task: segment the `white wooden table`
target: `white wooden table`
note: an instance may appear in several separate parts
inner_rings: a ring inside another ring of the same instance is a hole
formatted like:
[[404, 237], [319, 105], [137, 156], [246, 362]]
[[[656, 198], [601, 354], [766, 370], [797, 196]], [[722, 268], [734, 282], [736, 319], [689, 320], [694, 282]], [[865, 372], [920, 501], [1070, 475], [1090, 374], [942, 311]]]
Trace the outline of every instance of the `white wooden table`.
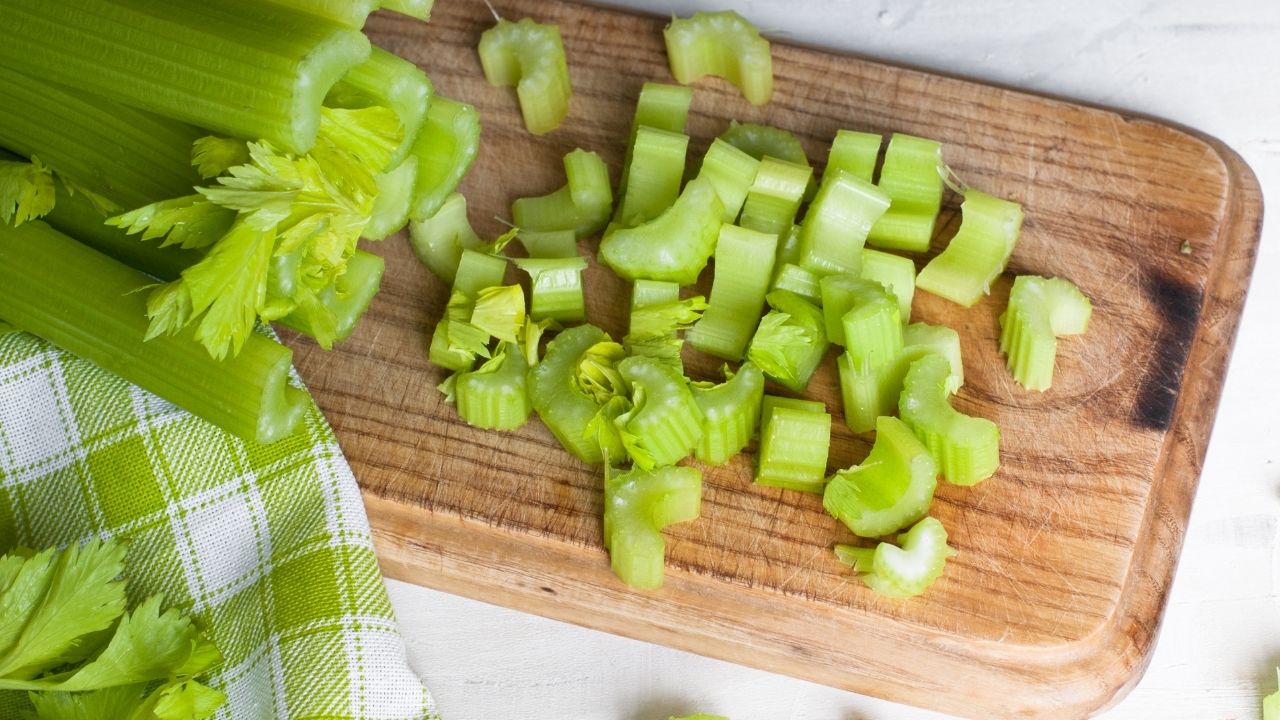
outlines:
[[[614, 0], [662, 13], [734, 7], [774, 36], [1158, 116], [1217, 136], [1239, 151], [1256, 171], [1268, 200], [1280, 189], [1280, 0], [1078, 0], [1074, 2], [911, 0]], [[1102, 716], [1108, 720], [1202, 720], [1259, 717], [1259, 697], [1274, 690], [1280, 655], [1278, 524], [1280, 512], [1280, 224], [1266, 223], [1257, 268], [1163, 629], [1148, 672], [1133, 693]], [[704, 709], [739, 720], [922, 720], [943, 716], [390, 581], [391, 597], [406, 637], [412, 664], [425, 676], [447, 720], [659, 720]]]

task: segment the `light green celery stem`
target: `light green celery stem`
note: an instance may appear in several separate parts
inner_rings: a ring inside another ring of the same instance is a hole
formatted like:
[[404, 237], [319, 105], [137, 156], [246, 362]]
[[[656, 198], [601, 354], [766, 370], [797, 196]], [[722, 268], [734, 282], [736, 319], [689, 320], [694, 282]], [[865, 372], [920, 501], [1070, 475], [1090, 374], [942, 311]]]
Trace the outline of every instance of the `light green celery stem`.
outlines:
[[474, 297], [482, 290], [503, 285], [508, 260], [504, 257], [492, 255], [472, 249], [466, 249], [462, 252], [452, 290]]
[[909, 598], [923, 593], [942, 575], [946, 562], [955, 552], [947, 543], [947, 533], [939, 520], [925, 516], [906, 533], [899, 535], [897, 539], [901, 547], [888, 542], [881, 542], [874, 549], [840, 545], [834, 546], [837, 559], [853, 568], [859, 578], [878, 594], [892, 598]]
[[561, 323], [584, 320], [585, 314], [582, 274], [588, 265], [586, 259], [577, 255], [565, 258], [518, 258], [511, 260], [518, 268], [526, 272], [531, 277], [531, 315], [535, 320], [552, 319]]
[[889, 199], [874, 186], [839, 169], [825, 173], [814, 201], [807, 210], [799, 235], [799, 265], [819, 275], [860, 272], [863, 246], [868, 232], [889, 206]]
[[526, 378], [528, 368], [524, 355], [516, 345], [509, 345], [501, 357], [491, 360], [479, 369], [461, 373], [457, 377], [454, 392], [459, 415], [472, 426], [497, 430], [511, 430], [523, 426], [527, 421], [532, 409], [527, 391]]
[[480, 131], [479, 116], [472, 106], [435, 94], [428, 105], [425, 121], [411, 152], [418, 160], [418, 174], [414, 189], [410, 217], [413, 221], [431, 217], [457, 188], [473, 163], [479, 149]]
[[745, 229], [732, 225], [722, 225], [715, 249], [715, 271], [708, 309], [686, 335], [687, 341], [698, 350], [729, 360], [741, 360], [758, 323], [772, 274], [778, 236]]
[[428, 361], [433, 365], [455, 372], [463, 372], [473, 368], [476, 358], [471, 352], [456, 350], [452, 345], [449, 329], [451, 321], [468, 322], [474, 307], [474, 299], [454, 292], [442, 316], [434, 327], [428, 346]]
[[722, 220], [726, 223], [733, 223], [738, 217], [750, 188], [756, 176], [760, 161], [718, 137], [712, 143], [703, 157], [698, 177], [707, 179], [714, 187], [723, 207]]
[[959, 229], [944, 251], [927, 264], [916, 277], [917, 287], [967, 307], [974, 305], [983, 295], [989, 292], [991, 283], [1003, 272], [1017, 242], [1023, 219], [1023, 212], [1019, 204], [997, 198], [970, 188], [961, 207], [962, 221]]
[[771, 98], [773, 87], [772, 63], [769, 43], [749, 21], [734, 11], [698, 12], [687, 18], [674, 18], [663, 32], [671, 71], [678, 82], [687, 85], [706, 75], [721, 77], [739, 88], [745, 98], [754, 105], [764, 105]]
[[637, 129], [629, 155], [631, 160], [626, 175], [625, 192], [621, 192], [616, 219], [622, 226], [633, 227], [655, 218], [672, 205], [679, 193], [684, 172], [686, 151], [689, 140], [688, 135], [642, 126]]
[[660, 531], [670, 524], [696, 519], [700, 513], [702, 479], [700, 470], [687, 467], [665, 467], [650, 471], [637, 469], [618, 475], [605, 474], [604, 542], [609, 551], [612, 571], [627, 585], [640, 589], [657, 589], [663, 585], [665, 544]]
[[776, 270], [770, 290], [786, 290], [794, 293], [813, 303], [820, 303], [820, 278], [811, 272], [793, 264], [788, 263], [783, 265]]
[[381, 5], [383, 9], [395, 12], [424, 21], [428, 20], [436, 0], [382, 0]]
[[701, 178], [696, 178], [687, 184], [675, 203], [657, 218], [634, 228], [612, 228], [604, 235], [599, 251], [600, 259], [619, 275], [629, 280], [646, 279], [669, 281], [684, 285], [694, 284], [713, 252], [722, 221], [722, 205], [711, 182]]
[[[65, 86], [55, 84], [20, 73], [0, 62], [0, 146], [27, 157], [37, 157], [64, 179], [82, 189], [108, 198], [123, 210], [138, 207], [161, 199], [189, 195], [202, 180], [190, 163], [192, 143], [206, 133], [194, 127]], [[43, 7], [46, 3], [29, 3], [22, 7]], [[9, 11], [0, 6], [0, 16]], [[0, 39], [8, 31], [0, 30]]]
[[[381, 257], [358, 249], [347, 259], [347, 270], [319, 294], [319, 302], [332, 313], [335, 323], [335, 341], [342, 341], [349, 337], [368, 308], [379, 289], [385, 270], [385, 263]], [[275, 322], [310, 336], [315, 335], [305, 313], [294, 312]]]
[[903, 134], [894, 134], [888, 145], [877, 186], [893, 200], [889, 209], [871, 230], [867, 239], [870, 244], [880, 247], [921, 253], [929, 248], [941, 202], [943, 189], [941, 147], [938, 142]]
[[[789, 131], [776, 127], [751, 123], [740, 123], [731, 119], [729, 128], [718, 138], [745, 152], [757, 160], [770, 157], [806, 167], [812, 167], [801, 143], [795, 135]], [[816, 183], [812, 173], [807, 180], [803, 199], [807, 201], [811, 200], [816, 189]]]
[[869, 454], [861, 464], [835, 473], [827, 482], [823, 497], [824, 508], [859, 537], [874, 538], [895, 532], [918, 521], [927, 514], [936, 488], [937, 466], [928, 450], [904, 423], [894, 417], [880, 417], [877, 421], [875, 442]]
[[902, 386], [902, 379], [905, 368], [902, 363], [892, 363], [888, 365], [856, 365], [849, 353], [841, 353], [836, 360], [841, 391], [842, 410], [845, 423], [854, 433], [872, 432], [879, 417], [895, 413]]
[[694, 449], [694, 455], [700, 461], [714, 465], [722, 465], [745, 447], [755, 433], [759, 418], [764, 385], [763, 373], [748, 361], [731, 377], [721, 384], [698, 383], [691, 386], [693, 397], [704, 417], [702, 437]]
[[631, 299], [631, 312], [643, 307], [678, 302], [680, 286], [673, 282], [646, 280], [641, 279], [634, 282]]
[[95, 0], [66, 0], [34, 3], [10, 1], [0, 4], [0, 64], [51, 82], [58, 82], [221, 133], [247, 139], [263, 139], [290, 153], [304, 153], [312, 147], [319, 127], [321, 103], [332, 85], [370, 54], [369, 41], [359, 32], [304, 13], [257, 0], [136, 0], [130, 3]]
[[786, 232], [780, 235], [777, 259], [774, 265], [779, 267], [785, 264], [791, 264], [798, 265], [800, 257], [800, 226], [793, 223]]
[[928, 448], [940, 466], [941, 473], [948, 482], [959, 485], [973, 485], [991, 476], [999, 466], [999, 431], [996, 425], [987, 419], [964, 415], [950, 406], [946, 385], [952, 370], [949, 363], [942, 355], [929, 354], [912, 363], [905, 376], [899, 406], [899, 415]]
[[[547, 427], [566, 450], [586, 463], [598, 464], [604, 459], [596, 434], [588, 435], [588, 425], [600, 410], [601, 406], [581, 391], [576, 379], [577, 366], [584, 353], [599, 342], [609, 341], [609, 336], [601, 329], [588, 324], [569, 328], [557, 335], [548, 345], [542, 361], [530, 370], [527, 379], [529, 396], [533, 407]], [[620, 443], [611, 442], [605, 449], [612, 462], [620, 462], [626, 453]]]
[[548, 195], [516, 199], [511, 207], [515, 225], [523, 230], [542, 231], [573, 230], [580, 240], [604, 228], [612, 211], [613, 196], [607, 167], [597, 153], [576, 149], [563, 157], [567, 180], [566, 185]]
[[522, 230], [518, 233], [517, 238], [531, 258], [556, 258], [573, 257], [578, 255], [578, 247], [575, 234], [572, 230], [539, 232]]
[[1028, 390], [1041, 391], [1050, 388], [1053, 378], [1058, 336], [1080, 334], [1086, 331], [1092, 309], [1091, 304], [1075, 285], [1064, 279], [1032, 276], [1019, 276], [1014, 280], [1006, 310], [1001, 316], [1000, 352], [1007, 354], [1007, 365], [1015, 379]]
[[527, 17], [516, 22], [501, 19], [481, 35], [478, 52], [486, 80], [494, 86], [515, 86], [525, 126], [530, 133], [541, 135], [555, 129], [568, 114], [572, 92], [565, 52], [558, 26], [537, 23]]
[[[643, 280], [633, 282], [630, 308], [629, 331], [635, 331], [637, 311], [647, 307], [666, 306], [673, 308], [679, 307], [680, 286], [674, 282]], [[642, 337], [638, 339], [630, 333], [622, 339], [628, 355], [645, 355], [666, 361], [683, 371], [683, 362], [681, 356], [683, 341], [679, 336], [678, 330], [673, 329], [663, 337]]]
[[373, 240], [382, 240], [400, 230], [408, 223], [414, 186], [417, 175], [417, 158], [412, 156], [407, 158], [392, 170], [377, 175], [375, 179], [378, 193], [368, 222], [362, 234], [363, 237]]
[[426, 74], [413, 63], [374, 45], [368, 59], [353, 68], [330, 90], [325, 104], [332, 107], [359, 108], [377, 105], [391, 109], [400, 121], [403, 137], [399, 145], [390, 157], [387, 168], [395, 168], [409, 156], [425, 123], [434, 88]]
[[[883, 364], [895, 360], [902, 345], [902, 330], [897, 298], [880, 283], [846, 274], [825, 276], [820, 282], [821, 301], [827, 335], [831, 342], [849, 348], [851, 353], [876, 358], [876, 364]], [[851, 320], [862, 335], [846, 340], [846, 330]], [[886, 327], [890, 319], [899, 324], [895, 327]]]
[[864, 247], [861, 253], [861, 278], [877, 281], [896, 296], [900, 304], [900, 313], [903, 323], [909, 322], [915, 289], [915, 280], [916, 272], [914, 262], [908, 258]]
[[[461, 253], [453, 283], [453, 293], [444, 315], [436, 324], [428, 349], [428, 358], [431, 363], [450, 370], [459, 371], [470, 369], [474, 358], [450, 349], [449, 320], [469, 321], [477, 295], [483, 289], [503, 285], [507, 263], [507, 259], [465, 248]], [[455, 302], [455, 298], [463, 298], [463, 302]]]
[[830, 148], [824, 175], [837, 170], [841, 170], [868, 183], [872, 182], [882, 138], [879, 134], [842, 130], [838, 130]]
[[701, 437], [703, 416], [691, 393], [685, 378], [675, 369], [655, 358], [635, 355], [618, 362], [617, 368], [630, 389], [632, 408], [616, 418], [615, 423], [622, 437], [623, 443], [636, 466], [646, 469], [672, 465], [690, 454]]
[[418, 259], [434, 274], [452, 287], [463, 250], [478, 248], [482, 243], [472, 228], [467, 218], [467, 204], [464, 196], [458, 193], [449, 194], [435, 213], [429, 217], [411, 221], [409, 229], [409, 238], [411, 247]]
[[766, 295], [766, 301], [772, 309], [761, 321], [748, 349], [748, 358], [763, 370], [767, 376], [794, 392], [802, 392], [825, 354], [828, 344], [822, 310], [803, 298], [786, 290], [774, 290]]
[[692, 89], [675, 85], [648, 82], [643, 85], [637, 101], [617, 192], [618, 197], [626, 198], [628, 180], [633, 156], [633, 150], [639, 128], [643, 126], [678, 134], [684, 134], [692, 98]]
[[964, 375], [959, 334], [952, 328], [940, 325], [932, 325], [919, 322], [908, 325], [904, 328], [903, 339], [904, 343], [901, 358], [900, 376], [905, 374], [911, 363], [927, 354], [934, 353], [941, 355], [948, 360], [951, 371], [943, 387], [949, 395], [955, 393], [964, 384]]
[[354, 30], [362, 30], [369, 15], [380, 6], [379, 0], [267, 0], [271, 3], [297, 12], [306, 13]]
[[812, 174], [811, 168], [770, 157], [762, 160], [744, 203], [739, 223], [742, 227], [777, 235], [783, 233], [793, 224], [807, 184]]
[[814, 493], [822, 493], [830, 442], [831, 418], [821, 403], [765, 395], [762, 402], [760, 447], [755, 478], [756, 484]]
[[193, 329], [147, 341], [146, 294], [138, 290], [154, 283], [151, 278], [78, 243], [41, 222], [33, 221], [16, 228], [0, 224], [0, 318], [92, 362], [246, 440], [269, 443], [295, 431], [310, 398], [287, 383], [292, 351], [271, 340], [253, 333], [236, 357], [216, 362], [193, 337]]

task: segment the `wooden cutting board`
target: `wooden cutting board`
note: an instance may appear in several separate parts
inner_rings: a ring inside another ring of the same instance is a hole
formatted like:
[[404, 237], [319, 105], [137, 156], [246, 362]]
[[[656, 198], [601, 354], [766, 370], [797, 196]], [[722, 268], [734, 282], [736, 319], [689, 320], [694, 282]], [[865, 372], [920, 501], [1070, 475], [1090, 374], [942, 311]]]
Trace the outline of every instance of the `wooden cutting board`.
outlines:
[[[601, 473], [570, 458], [537, 420], [510, 434], [466, 427], [434, 388], [444, 374], [426, 363], [425, 343], [446, 302], [446, 289], [417, 263], [400, 237], [369, 247], [388, 259], [383, 290], [354, 336], [331, 354], [289, 334], [299, 368], [333, 426], [362, 486], [386, 574], [461, 595], [856, 691], [971, 717], [1081, 718], [1114, 701], [1136, 682], [1150, 655], [1184, 533], [1254, 258], [1262, 215], [1259, 189], [1248, 167], [1220, 142], [1161, 122], [868, 60], [775, 43], [775, 99], [756, 109], [718, 79], [697, 84], [689, 128], [693, 158], [733, 119], [773, 124], [796, 132], [818, 169], [836, 129], [902, 132], [943, 140], [945, 159], [969, 185], [1023, 203], [1027, 221], [1009, 269], [981, 304], [966, 310], [923, 292], [917, 295], [914, 319], [947, 324], [961, 331], [967, 382], [954, 401], [962, 411], [994, 419], [1003, 430], [1001, 471], [977, 488], [940, 487], [933, 512], [946, 526], [958, 554], [929, 593], [907, 602], [880, 598], [848, 575], [829, 549], [852, 536], [822, 510], [819, 496], [752, 486], [752, 456], [706, 471], [702, 518], [669, 529], [667, 585], [657, 592], [631, 592], [612, 576], [601, 542]], [[483, 146], [464, 187], [477, 230], [496, 236], [514, 198], [551, 191], [563, 183], [561, 156], [576, 146], [598, 151], [617, 175], [635, 99], [643, 81], [669, 81], [659, 19], [555, 1], [504, 0], [499, 7], [511, 19], [527, 15], [561, 25], [575, 93], [568, 122], [543, 138], [524, 132], [513, 91], [485, 85], [474, 47], [492, 18], [479, 1], [442, 1], [430, 25], [378, 14], [367, 27], [372, 40], [424, 66], [442, 93], [475, 104], [483, 120]], [[1027, 393], [1012, 381], [997, 350], [998, 322], [1014, 274], [1060, 275], [1076, 282], [1095, 303], [1088, 336], [1061, 341], [1054, 387], [1046, 393]], [[588, 272], [589, 317], [615, 334], [623, 329], [628, 289], [594, 264]], [[837, 414], [829, 469], [860, 462], [869, 444], [845, 430]], [[834, 358], [829, 358], [806, 394], [839, 411]], [[957, 229], [959, 198], [948, 196], [932, 253]], [[710, 373], [719, 363], [689, 355], [692, 373]]]

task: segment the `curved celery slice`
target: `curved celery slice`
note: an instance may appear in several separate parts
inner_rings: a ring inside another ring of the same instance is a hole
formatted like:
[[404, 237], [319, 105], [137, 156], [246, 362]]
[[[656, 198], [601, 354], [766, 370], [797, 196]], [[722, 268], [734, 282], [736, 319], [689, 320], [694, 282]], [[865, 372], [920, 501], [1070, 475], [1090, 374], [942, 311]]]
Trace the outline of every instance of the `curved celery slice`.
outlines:
[[1015, 379], [1028, 390], [1042, 391], [1049, 388], [1052, 383], [1058, 336], [1081, 334], [1086, 331], [1092, 308], [1090, 301], [1070, 282], [1061, 278], [1046, 278], [1035, 276], [1020, 276], [1014, 279], [1006, 311], [1000, 316], [1001, 329], [1000, 351], [1007, 354], [1007, 364]]
[[895, 532], [918, 521], [927, 514], [936, 486], [937, 466], [928, 450], [904, 423], [893, 417], [883, 416], [877, 419], [875, 442], [867, 458], [859, 465], [835, 473], [827, 482], [823, 496], [823, 507], [859, 537], [873, 538]]
[[730, 126], [717, 138], [759, 160], [769, 157], [808, 167], [810, 163], [801, 143], [795, 135], [789, 131], [776, 127], [751, 123], [740, 123], [731, 119]]
[[630, 162], [626, 169], [624, 190], [620, 190], [620, 197], [616, 218], [623, 226], [632, 227], [655, 218], [672, 205], [679, 193], [685, 165], [685, 159], [689, 137], [685, 134], [644, 126], [636, 130], [629, 153]]
[[379, 7], [381, 0], [267, 0], [271, 3], [289, 8], [295, 11], [305, 13], [328, 20], [344, 27], [360, 31], [364, 26], [369, 15]]
[[[637, 281], [633, 293], [628, 334], [623, 339], [627, 354], [654, 358], [670, 366], [678, 373], [683, 374], [683, 365], [681, 353], [684, 341], [679, 334], [697, 322], [707, 307], [704, 296], [693, 296], [680, 301], [678, 297], [679, 286], [674, 283], [661, 283], [654, 281]], [[675, 289], [675, 294], [666, 299], [660, 299], [668, 295], [667, 286]], [[658, 286], [642, 292], [642, 283]]]
[[841, 391], [842, 407], [845, 423], [853, 431], [859, 433], [869, 432], [875, 428], [877, 418], [894, 413], [901, 391], [904, 368], [900, 362], [887, 365], [857, 365], [849, 353], [843, 353], [836, 359]]
[[606, 232], [599, 248], [600, 259], [622, 277], [630, 280], [645, 279], [672, 281], [684, 286], [693, 284], [711, 256], [720, 229], [723, 206], [712, 184], [703, 178], [696, 178], [688, 183], [673, 205], [655, 219], [634, 228], [613, 228]]
[[615, 435], [587, 433], [589, 426], [600, 411], [602, 405], [582, 391], [577, 379], [577, 368], [584, 355], [595, 346], [610, 339], [604, 331], [592, 325], [581, 325], [564, 330], [548, 344], [542, 362], [530, 369], [527, 379], [530, 401], [544, 423], [556, 438], [571, 454], [588, 463], [601, 463], [603, 458], [601, 440], [605, 440], [603, 450], [611, 460], [624, 458], [625, 449]]
[[942, 198], [943, 182], [939, 169], [942, 163], [940, 142], [898, 133], [891, 138], [886, 150], [878, 187], [893, 200], [888, 210], [871, 229], [867, 242], [878, 247], [918, 252], [928, 251]]
[[529, 274], [531, 281], [531, 315], [536, 320], [549, 318], [559, 322], [581, 321], [585, 316], [585, 311], [582, 275], [587, 266], [586, 258], [575, 256], [565, 258], [518, 258], [511, 261], [519, 268]]
[[824, 176], [836, 170], [841, 170], [868, 183], [872, 181], [882, 139], [879, 134], [842, 130], [838, 130], [830, 147]]
[[945, 250], [926, 265], [915, 278], [917, 287], [967, 307], [973, 305], [990, 290], [990, 284], [1005, 268], [1017, 242], [1023, 219], [1023, 213], [1020, 205], [972, 189], [967, 192], [961, 208], [962, 214], [961, 226]]
[[739, 224], [745, 228], [777, 235], [784, 233], [793, 223], [812, 172], [810, 168], [766, 156], [761, 162], [743, 205]]
[[688, 18], [675, 18], [663, 32], [671, 70], [678, 83], [687, 85], [706, 75], [721, 77], [738, 87], [748, 101], [755, 105], [763, 105], [769, 101], [773, 88], [772, 64], [769, 44], [752, 24], [735, 11], [699, 12]]
[[752, 363], [746, 362], [733, 374], [725, 367], [726, 381], [720, 384], [706, 383], [691, 383], [693, 397], [704, 416], [702, 436], [694, 450], [695, 457], [700, 461], [714, 465], [722, 465], [745, 447], [755, 433], [759, 419], [764, 385], [764, 374]]
[[774, 275], [770, 290], [788, 290], [813, 303], [820, 303], [821, 299], [820, 288], [820, 279], [817, 275], [794, 264], [787, 263], [778, 268]]
[[617, 192], [617, 196], [625, 198], [632, 161], [632, 154], [639, 128], [644, 126], [673, 133], [684, 134], [692, 98], [692, 89], [675, 85], [647, 82], [642, 86], [631, 125], [629, 138]]
[[516, 22], [499, 19], [496, 25], [483, 33], [478, 46], [478, 52], [486, 80], [494, 86], [515, 86], [525, 126], [529, 132], [539, 136], [555, 129], [567, 115], [572, 92], [565, 53], [558, 26], [536, 23], [528, 17]]
[[16, 226], [24, 222], [42, 217], [50, 212], [55, 204], [56, 188], [52, 172], [38, 160], [5, 159], [6, 152], [0, 150], [0, 221]]
[[802, 392], [826, 351], [828, 343], [822, 311], [811, 303], [797, 295], [785, 290], [776, 290], [766, 294], [766, 301], [772, 309], [760, 322], [748, 350], [748, 358], [765, 372], [767, 376], [795, 392]]
[[238, 355], [218, 362], [194, 338], [194, 328], [185, 328], [176, 335], [147, 339], [146, 294], [138, 291], [153, 284], [153, 279], [81, 244], [36, 220], [16, 228], [0, 223], [0, 316], [17, 328], [30, 332], [72, 353], [78, 355], [246, 440], [269, 443], [294, 433], [310, 401], [306, 393], [288, 384], [292, 351], [262, 335], [251, 334]]
[[819, 275], [860, 272], [863, 246], [869, 230], [889, 206], [889, 198], [874, 186], [839, 169], [824, 174], [823, 179], [814, 201], [807, 211], [799, 235], [799, 265]]
[[776, 250], [777, 236], [722, 224], [715, 251], [715, 272], [708, 308], [686, 336], [689, 343], [698, 350], [729, 360], [741, 360], [754, 333], [769, 286]]
[[477, 248], [483, 243], [473, 230], [467, 218], [467, 204], [464, 196], [458, 193], [452, 193], [444, 201], [437, 211], [429, 217], [411, 222], [409, 230], [410, 245], [416, 256], [434, 274], [447, 284], [452, 286], [463, 251]]
[[475, 370], [460, 373], [455, 380], [454, 391], [459, 415], [471, 425], [485, 429], [508, 430], [517, 428], [525, 424], [532, 409], [526, 385], [527, 366], [524, 355], [515, 343], [507, 345]]
[[907, 325], [903, 332], [902, 366], [900, 374], [904, 374], [911, 363], [929, 353], [936, 353], [947, 359], [950, 366], [950, 373], [945, 382], [944, 388], [948, 394], [953, 394], [964, 384], [964, 375], [959, 334], [952, 328], [940, 325], [932, 325], [919, 322]]
[[383, 9], [399, 13], [417, 19], [425, 21], [429, 20], [435, 0], [382, 0], [380, 5]]
[[909, 322], [915, 289], [915, 280], [916, 272], [914, 262], [908, 258], [864, 247], [861, 253], [861, 277], [879, 282], [897, 298], [900, 304], [900, 313], [903, 323]]
[[636, 310], [644, 307], [676, 302], [679, 300], [680, 286], [673, 282], [648, 280], [641, 279], [634, 282], [631, 299], [631, 311], [634, 315]]
[[410, 153], [418, 159], [418, 174], [414, 187], [410, 218], [414, 220], [423, 220], [435, 214], [449, 195], [455, 191], [470, 168], [478, 152], [480, 133], [480, 124], [478, 115], [472, 106], [435, 94], [429, 103], [424, 123]]
[[396, 168], [409, 156], [425, 123], [434, 88], [425, 73], [413, 63], [374, 45], [368, 59], [353, 68], [330, 90], [325, 102], [329, 107], [358, 108], [376, 105], [386, 107], [393, 111], [401, 124], [402, 138], [388, 161], [388, 168]]
[[0, 64], [48, 81], [60, 83], [242, 139], [265, 139], [286, 152], [298, 154], [310, 151], [319, 130], [321, 104], [328, 90], [350, 69], [368, 57], [371, 45], [361, 33], [306, 14], [256, 0], [143, 0], [127, 3], [102, 3], [95, 0], [67, 0], [63, 2], [7, 3], [0, 5]]
[[665, 544], [660, 531], [670, 524], [696, 519], [700, 512], [702, 479], [700, 470], [687, 467], [665, 467], [650, 471], [635, 469], [619, 475], [611, 475], [607, 470], [605, 479], [604, 542], [610, 553], [610, 563], [615, 574], [629, 586], [642, 589], [658, 589], [663, 583]]
[[903, 389], [899, 404], [900, 417], [926, 445], [940, 466], [941, 473], [948, 482], [959, 485], [973, 485], [991, 476], [999, 466], [999, 431], [996, 425], [987, 419], [968, 416], [956, 411], [949, 403], [946, 388], [951, 369], [949, 362], [941, 355], [929, 354], [911, 363], [903, 382]]
[[401, 230], [408, 223], [412, 200], [413, 189], [417, 175], [417, 158], [412, 156], [407, 158], [392, 170], [380, 174], [376, 177], [377, 193], [369, 220], [362, 234], [366, 238], [372, 240], [381, 240]]
[[[882, 366], [893, 362], [901, 351], [903, 332], [900, 317], [900, 306], [895, 296], [878, 282], [846, 274], [828, 276], [819, 281], [827, 336], [831, 342], [848, 348], [848, 352], [858, 364]], [[846, 336], [847, 331], [855, 334]]]
[[712, 183], [723, 206], [722, 220], [726, 223], [733, 223], [738, 217], [759, 167], [760, 161], [718, 137], [712, 143], [703, 157], [698, 177], [705, 178]]
[[822, 493], [830, 442], [831, 418], [822, 403], [774, 396], [763, 396], [760, 421], [761, 435], [755, 484], [807, 492]]
[[835, 554], [841, 562], [853, 568], [860, 578], [875, 592], [890, 598], [905, 598], [920, 595], [941, 576], [947, 559], [955, 554], [954, 549], [947, 545], [947, 533], [941, 522], [930, 516], [918, 521], [907, 533], [899, 536], [900, 547], [887, 542], [880, 542], [875, 549], [839, 545], [835, 546]]
[[703, 415], [693, 398], [685, 378], [676, 370], [654, 358], [639, 356], [627, 358], [618, 363], [617, 368], [630, 389], [632, 408], [614, 420], [628, 454], [636, 466], [646, 470], [674, 464], [691, 453], [702, 434]]
[[558, 258], [573, 257], [578, 255], [578, 246], [575, 234], [572, 230], [539, 232], [522, 230], [517, 233], [517, 238], [525, 249], [529, 256], [533, 258]]
[[538, 197], [517, 199], [513, 204], [512, 211], [515, 224], [523, 230], [542, 232], [547, 231], [573, 230], [579, 239], [591, 235], [604, 227], [612, 210], [613, 198], [607, 167], [596, 153], [576, 149], [563, 157], [568, 184], [549, 194]]
[[[348, 259], [347, 271], [319, 293], [318, 299], [333, 319], [334, 341], [341, 341], [350, 336], [359, 320], [368, 309], [379, 288], [385, 269], [385, 263], [380, 256], [358, 250]], [[295, 311], [275, 322], [310, 336], [315, 336], [308, 313]]]
[[471, 249], [464, 249], [461, 254], [453, 284], [453, 290], [475, 297], [484, 289], [503, 285], [507, 262], [507, 258]]

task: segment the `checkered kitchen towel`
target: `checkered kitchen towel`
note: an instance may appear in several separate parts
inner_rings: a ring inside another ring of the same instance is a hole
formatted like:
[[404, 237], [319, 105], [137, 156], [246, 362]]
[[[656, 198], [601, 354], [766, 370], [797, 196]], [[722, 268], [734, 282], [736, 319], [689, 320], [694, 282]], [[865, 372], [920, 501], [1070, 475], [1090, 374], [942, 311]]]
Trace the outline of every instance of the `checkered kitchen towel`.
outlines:
[[[90, 364], [29, 335], [0, 327], [0, 547], [65, 545], [96, 536], [124, 536], [132, 541], [126, 562], [131, 604], [155, 592], [194, 614], [226, 657], [223, 666], [209, 681], [229, 696], [216, 718], [231, 720], [315, 718], [416, 719], [436, 717], [430, 696], [408, 666], [371, 543], [370, 532], [358, 488], [327, 423], [313, 404], [302, 432], [269, 446], [247, 444]], [[16, 717], [26, 696], [0, 693], [0, 718]]]

